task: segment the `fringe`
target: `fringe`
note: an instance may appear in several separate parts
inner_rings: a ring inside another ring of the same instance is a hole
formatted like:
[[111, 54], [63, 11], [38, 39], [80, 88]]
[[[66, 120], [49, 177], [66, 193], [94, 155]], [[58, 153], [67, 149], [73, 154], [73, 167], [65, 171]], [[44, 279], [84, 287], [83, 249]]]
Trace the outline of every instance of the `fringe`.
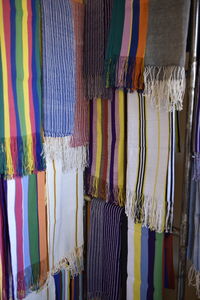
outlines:
[[87, 180], [87, 194], [91, 195], [91, 196], [96, 198], [100, 198], [107, 201], [112, 201], [112, 199], [115, 203], [116, 204], [120, 206], [124, 206], [125, 204], [126, 197], [125, 188], [123, 187], [114, 186], [112, 190], [110, 189], [110, 185], [104, 180], [101, 179], [94, 176], [88, 175]]
[[193, 154], [194, 164], [193, 179], [193, 180], [198, 181], [200, 180], [200, 153], [197, 153], [197, 152]]
[[78, 248], [75, 248], [73, 252], [72, 252], [61, 260], [52, 270], [51, 273], [53, 275], [59, 272], [64, 268], [67, 270], [69, 270], [72, 278], [79, 275], [83, 270], [84, 269], [83, 256], [83, 246], [82, 246]]
[[200, 269], [198, 272], [196, 269], [194, 265], [193, 265], [189, 268], [188, 275], [188, 280], [189, 286], [194, 286], [196, 289], [196, 294], [199, 299], [200, 299]]
[[[47, 281], [48, 280], [49, 272], [47, 268], [47, 261], [43, 261], [33, 265], [32, 265], [21, 272], [17, 272], [17, 294], [19, 299], [25, 298], [28, 295], [34, 291], [38, 291], [43, 288]], [[33, 270], [34, 268], [38, 270], [37, 275], [35, 277]], [[41, 274], [41, 270], [46, 270], [46, 271]]]
[[154, 107], [158, 109], [165, 109], [171, 111], [178, 110], [182, 110], [183, 106], [183, 101], [185, 90], [185, 71], [184, 67], [176, 66], [162, 66], [164, 67], [156, 66], [145, 66], [144, 71], [144, 95], [149, 97]]
[[143, 89], [144, 83], [143, 74], [144, 64], [144, 60], [145, 59], [141, 58], [121, 57], [123, 56], [119, 57], [114, 57], [105, 63], [107, 72], [106, 73], [106, 87], [108, 87], [125, 88], [131, 92], [135, 91], [133, 90], [138, 90]]
[[36, 134], [20, 137], [0, 138], [0, 174], [4, 175], [6, 179], [7, 178], [11, 178], [17, 176], [25, 176], [37, 171], [41, 171], [45, 170], [46, 165], [42, 149], [42, 139], [40, 134]]
[[53, 160], [61, 160], [62, 162], [62, 168], [63, 172], [65, 172], [74, 169], [84, 170], [88, 165], [88, 161], [89, 155], [88, 156], [89, 149], [87, 145], [86, 146], [72, 147], [70, 145], [71, 140], [71, 136], [66, 136], [68, 137], [58, 137], [54, 138], [50, 137], [45, 137], [44, 146], [44, 153], [46, 158]]
[[141, 223], [145, 226], [149, 228], [150, 230], [154, 230], [157, 232], [163, 232], [165, 229], [165, 213], [162, 212], [165, 211], [165, 203], [161, 204], [158, 204], [157, 200], [152, 197], [148, 195], [137, 195], [133, 192], [131, 191], [127, 191], [126, 196], [126, 200], [125, 211], [127, 216], [134, 220], [135, 223]]

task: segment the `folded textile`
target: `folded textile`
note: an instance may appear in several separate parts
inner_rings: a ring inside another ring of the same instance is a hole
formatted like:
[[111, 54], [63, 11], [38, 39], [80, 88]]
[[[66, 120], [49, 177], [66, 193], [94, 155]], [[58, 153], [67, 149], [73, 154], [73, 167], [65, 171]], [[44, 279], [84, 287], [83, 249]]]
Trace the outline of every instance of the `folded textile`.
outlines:
[[123, 1], [119, 0], [114, 2], [110, 29], [105, 61], [106, 86], [119, 87], [124, 87], [132, 90], [139, 89], [143, 89], [143, 79], [144, 57], [145, 53], [148, 22], [148, 12], [149, 0], [138, 0], [134, 1], [130, 0]]
[[14, 282], [14, 290], [15, 298], [21, 299], [26, 297], [29, 293], [42, 287], [46, 281], [48, 276], [48, 260], [47, 237], [47, 232], [46, 228], [47, 226], [45, 198], [45, 175], [43, 171], [37, 175], [33, 174], [22, 178], [18, 177], [7, 181], [8, 190], [7, 203], [8, 203], [7, 208], [10, 240], [11, 246], [12, 267]]
[[113, 97], [112, 101], [99, 99], [90, 103], [90, 131], [89, 160], [90, 164], [86, 176], [86, 192], [94, 197], [99, 197], [103, 199], [116, 202], [123, 206], [125, 202], [125, 177], [126, 173], [125, 170], [126, 166], [125, 157], [126, 142], [125, 137], [126, 111], [126, 100], [124, 92], [121, 90], [117, 90], [113, 93]]
[[45, 146], [45, 153], [47, 157], [52, 156], [62, 155], [65, 148], [69, 146], [70, 138], [69, 136], [73, 134], [74, 130], [75, 100], [76, 100], [75, 89], [75, 41], [73, 25], [73, 19], [72, 6], [70, 0], [60, 0], [55, 2], [54, 0], [42, 0], [42, 15], [43, 45], [43, 87], [44, 109], [44, 124]]
[[122, 248], [127, 246], [122, 243], [122, 233], [123, 227], [127, 231], [127, 219], [123, 208], [110, 203], [105, 203], [105, 201], [98, 199], [93, 199], [91, 204], [90, 235], [89, 241], [88, 262], [87, 274], [88, 278], [88, 299], [105, 299], [116, 300], [121, 299], [119, 295], [124, 294], [122, 287], [124, 286], [121, 273], [124, 262], [121, 260]]
[[159, 1], [155, 0], [151, 0], [149, 3], [149, 15], [147, 39], [147, 45], [145, 55], [145, 66], [144, 75], [145, 95], [148, 96], [157, 108], [165, 107], [171, 111], [175, 109], [181, 110], [183, 105], [183, 100], [185, 89], [185, 65], [186, 47], [188, 24], [190, 9], [190, 0], [176, 0], [178, 1], [171, 0], [167, 1], [163, 0]]
[[49, 260], [50, 270], [53, 275], [63, 268], [65, 268], [70, 271], [72, 277], [73, 277], [81, 272], [83, 268], [83, 172], [74, 170], [69, 172], [62, 172], [62, 163], [59, 161], [53, 161], [47, 160], [47, 169], [46, 173], [47, 191], [48, 218], [49, 238]]
[[13, 299], [14, 295], [13, 290], [13, 281], [12, 272], [11, 259], [10, 242], [8, 225], [7, 204], [7, 181], [0, 177], [0, 299], [5, 300], [9, 299]]
[[45, 164], [43, 154], [41, 132], [41, 81], [40, 58], [40, 0], [33, 1], [1, 0], [0, 3], [0, 105], [1, 109], [0, 128], [0, 173], [7, 177], [20, 176], [32, 173], [32, 172], [44, 170]]
[[103, 98], [108, 99], [112, 97], [112, 89], [105, 89], [104, 66], [104, 60], [108, 34], [112, 9], [113, 0], [89, 0], [86, 2], [85, 19], [85, 27], [84, 50], [84, 65], [85, 91], [86, 99]]
[[128, 116], [128, 129], [127, 152], [127, 173], [126, 196], [126, 211], [127, 215], [133, 218], [134, 222], [140, 222], [151, 229], [161, 232], [165, 229], [166, 203], [166, 190], [167, 174], [169, 154], [169, 113], [166, 111], [158, 111], [153, 108], [148, 100], [140, 93], [135, 92], [128, 95], [128, 104], [127, 108]]

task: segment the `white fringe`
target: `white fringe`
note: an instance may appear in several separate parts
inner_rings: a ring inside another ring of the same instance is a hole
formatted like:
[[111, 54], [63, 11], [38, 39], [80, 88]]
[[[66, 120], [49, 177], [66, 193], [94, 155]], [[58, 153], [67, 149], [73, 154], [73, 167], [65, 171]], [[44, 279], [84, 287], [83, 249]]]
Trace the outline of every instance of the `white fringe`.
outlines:
[[88, 165], [88, 146], [70, 147], [71, 136], [66, 136], [68, 137], [45, 137], [44, 144], [44, 154], [47, 159], [56, 160], [62, 160], [62, 168], [63, 172], [69, 171], [75, 169], [84, 170]]
[[196, 294], [199, 299], [200, 299], [200, 271], [198, 271], [196, 270], [194, 265], [193, 265], [189, 268], [188, 275], [188, 282], [190, 286], [194, 286], [196, 289]]
[[82, 272], [84, 268], [83, 257], [83, 246], [80, 247], [76, 249], [72, 252], [62, 259], [60, 261], [51, 271], [51, 273], [52, 275], [57, 273], [64, 268], [65, 269], [69, 271], [72, 278], [73, 278], [78, 275]]
[[157, 232], [163, 232], [165, 228], [165, 203], [160, 203], [155, 199], [148, 195], [142, 195], [142, 196], [138, 198], [138, 197], [134, 192], [128, 191], [127, 190], [126, 196], [126, 200], [125, 211], [127, 216], [134, 220], [135, 220], [136, 216], [136, 204], [139, 199], [140, 202], [143, 198], [143, 204], [141, 214], [142, 214], [141, 219], [141, 221], [142, 225], [147, 227], [152, 230], [154, 230]]
[[161, 67], [157, 66], [145, 66], [144, 73], [144, 86], [145, 84], [144, 95], [147, 97], [149, 97], [154, 107], [158, 109], [164, 109], [170, 111], [179, 110], [183, 110], [183, 101], [185, 90], [185, 71], [184, 67], [174, 66], [165, 66]]

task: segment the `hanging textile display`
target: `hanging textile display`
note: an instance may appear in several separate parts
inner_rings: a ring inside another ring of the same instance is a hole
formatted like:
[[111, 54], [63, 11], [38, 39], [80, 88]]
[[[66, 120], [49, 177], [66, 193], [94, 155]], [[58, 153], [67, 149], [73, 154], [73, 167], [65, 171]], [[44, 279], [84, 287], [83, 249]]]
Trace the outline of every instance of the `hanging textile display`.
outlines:
[[71, 138], [70, 135], [74, 134], [74, 126], [75, 104], [76, 97], [75, 90], [75, 40], [73, 26], [73, 15], [71, 3], [69, 0], [60, 0], [56, 2], [53, 0], [42, 0], [42, 17], [43, 39], [43, 86], [44, 108], [44, 119], [45, 153], [46, 157], [51, 159], [58, 158], [65, 160], [63, 156], [67, 155], [67, 160], [70, 161], [67, 150], [68, 150]]
[[143, 81], [144, 57], [145, 53], [148, 24], [148, 12], [149, 0], [139, 0], [135, 1], [129, 0], [123, 1], [119, 0], [114, 2], [111, 24], [106, 54], [105, 63], [106, 82], [106, 86], [119, 87], [124, 87], [132, 90], [139, 89], [143, 89]]
[[7, 181], [5, 180], [1, 177], [0, 180], [0, 299], [5, 300], [9, 299], [13, 299], [13, 280], [12, 273], [11, 260], [10, 243], [8, 226], [7, 205]]
[[84, 16], [85, 8], [84, 4], [75, 1], [72, 2], [74, 24], [75, 40], [76, 73], [76, 84], [75, 82], [76, 92], [75, 90], [76, 96], [74, 132], [71, 138], [69, 150], [72, 153], [68, 155], [64, 155], [64, 159], [68, 160], [64, 162], [64, 166], [71, 164], [71, 167], [75, 168], [75, 167], [79, 168], [84, 169], [88, 162], [88, 151], [89, 133], [88, 122], [89, 104], [84, 94], [84, 89], [83, 74], [82, 70], [83, 66], [83, 48], [84, 26]]
[[8, 190], [7, 203], [7, 208], [11, 248], [12, 268], [14, 283], [14, 290], [15, 298], [18, 297], [20, 299], [25, 298], [27, 294], [35, 290], [37, 290], [44, 285], [48, 275], [48, 266], [47, 233], [47, 226], [45, 198], [45, 175], [43, 171], [37, 175], [33, 174], [22, 178], [18, 177], [15, 179], [7, 181]]
[[47, 160], [47, 171], [46, 175], [47, 185], [48, 210], [49, 232], [49, 262], [51, 273], [55, 274], [63, 268], [70, 270], [72, 277], [80, 273], [83, 269], [83, 172], [74, 170], [69, 172], [62, 172], [62, 165], [61, 161], [54, 161]]
[[90, 104], [90, 143], [89, 156], [90, 164], [86, 174], [87, 178], [87, 183], [86, 185], [87, 193], [94, 197], [99, 197], [106, 200], [114, 201], [120, 205], [124, 205], [125, 201], [125, 177], [126, 173], [125, 150], [126, 145], [125, 140], [126, 109], [126, 100], [124, 92], [121, 90], [117, 90], [113, 93], [113, 97], [112, 101], [98, 99]]
[[148, 96], [157, 108], [165, 107], [171, 111], [175, 109], [180, 110], [182, 109], [183, 100], [185, 89], [185, 68], [186, 46], [190, 5], [190, 0], [164, 1], [166, 0], [156, 1], [158, 0], [149, 1], [149, 15], [147, 41], [147, 45], [145, 55], [145, 64], [144, 77], [145, 95]]
[[0, 3], [0, 104], [1, 108], [0, 129], [0, 173], [7, 177], [20, 176], [32, 173], [34, 171], [39, 171], [44, 170], [45, 166], [44, 159], [42, 153], [41, 122], [41, 84], [40, 55], [40, 8], [39, 1], [21, 1], [1, 0]]
[[104, 64], [105, 52], [110, 23], [111, 14], [112, 10], [113, 0], [89, 0], [86, 2], [85, 23], [84, 53], [84, 65], [85, 93], [87, 99], [99, 98], [103, 98], [108, 99], [112, 97], [112, 89], [105, 89], [104, 68]]
[[169, 153], [169, 113], [166, 111], [158, 111], [153, 108], [148, 100], [140, 93], [135, 92], [128, 95], [128, 104], [127, 108], [128, 116], [128, 126], [127, 155], [127, 161], [126, 212], [136, 223], [141, 222], [146, 226], [161, 233], [165, 228], [166, 202], [166, 193], [167, 173]]
[[126, 244], [122, 244], [122, 231], [124, 227], [127, 232], [127, 219], [125, 215], [124, 208], [111, 204], [99, 199], [93, 199], [91, 205], [90, 233], [88, 255], [88, 266], [87, 270], [88, 282], [88, 299], [94, 299], [98, 298], [114, 300], [120, 299], [120, 295], [125, 293], [120, 289], [123, 285], [121, 276], [122, 266], [125, 262], [121, 260], [122, 250], [124, 246], [126, 250]]

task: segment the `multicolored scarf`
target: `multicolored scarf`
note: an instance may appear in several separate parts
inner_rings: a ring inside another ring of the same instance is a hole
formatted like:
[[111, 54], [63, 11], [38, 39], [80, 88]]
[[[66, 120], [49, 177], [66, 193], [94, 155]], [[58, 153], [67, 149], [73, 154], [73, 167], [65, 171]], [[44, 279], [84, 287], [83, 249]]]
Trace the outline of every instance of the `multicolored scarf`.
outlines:
[[53, 161], [47, 160], [47, 169], [46, 173], [47, 189], [48, 220], [49, 236], [49, 261], [51, 273], [54, 274], [64, 268], [70, 271], [72, 277], [79, 274], [83, 269], [83, 243], [84, 245], [83, 236], [83, 172], [74, 170], [69, 172], [62, 172], [62, 165], [61, 161]]
[[127, 299], [162, 299], [163, 287], [163, 241], [164, 233], [156, 233], [147, 229], [146, 227], [142, 227], [141, 224], [134, 224], [132, 220], [129, 217], [128, 222], [128, 268], [127, 291]]
[[126, 212], [128, 216], [132, 217], [135, 222], [141, 222], [146, 226], [161, 233], [165, 229], [166, 205], [166, 189], [169, 154], [170, 123], [169, 114], [167, 111], [158, 111], [154, 109], [149, 101], [140, 93], [135, 92], [128, 95], [128, 109], [127, 107], [128, 116], [127, 166], [126, 205]]
[[120, 289], [123, 286], [121, 274], [122, 268], [124, 261], [121, 260], [122, 256], [122, 247], [126, 248], [126, 244], [122, 244], [122, 231], [124, 227], [127, 233], [127, 219], [125, 215], [124, 208], [111, 204], [99, 199], [93, 199], [91, 205], [90, 235], [88, 254], [88, 267], [87, 271], [88, 281], [88, 299], [105, 299], [116, 300], [120, 299], [120, 295], [125, 293]]
[[0, 299], [5, 300], [10, 299], [14, 299], [13, 288], [12, 268], [11, 263], [10, 241], [9, 234], [8, 225], [7, 204], [7, 182], [1, 176], [0, 178]]
[[1, 0], [0, 3], [0, 105], [1, 109], [0, 128], [0, 173], [7, 177], [27, 175], [35, 171], [44, 170], [45, 166], [44, 159], [42, 155], [41, 120], [41, 82], [40, 59], [40, 1], [26, 0]]
[[178, 1], [171, 0], [167, 1], [163, 0], [159, 1], [155, 0], [151, 0], [149, 3], [149, 16], [147, 42], [147, 46], [145, 54], [145, 65], [144, 76], [145, 94], [154, 104], [158, 109], [163, 107], [169, 109], [170, 111], [175, 109], [180, 110], [182, 109], [182, 105], [185, 89], [185, 69], [186, 45], [188, 29], [188, 24], [190, 9], [190, 0], [176, 0]]
[[44, 108], [44, 124], [45, 146], [45, 156], [53, 158], [58, 156], [62, 157], [65, 147], [69, 147], [70, 138], [69, 135], [72, 135], [74, 131], [74, 124], [75, 102], [76, 98], [75, 91], [75, 42], [73, 24], [73, 17], [71, 3], [69, 0], [60, 0], [55, 2], [54, 0], [42, 0], [42, 17], [43, 39], [43, 86]]
[[125, 138], [126, 110], [126, 100], [124, 92], [121, 90], [116, 90], [113, 94], [113, 101], [97, 99], [96, 101], [92, 101], [90, 105], [90, 142], [89, 151], [90, 159], [89, 157], [90, 165], [87, 171], [87, 183], [86, 185], [87, 193], [95, 197], [99, 197], [106, 200], [114, 201], [120, 205], [124, 205], [125, 201], [125, 178], [126, 170], [125, 172], [126, 165], [125, 156], [126, 142]]
[[87, 99], [99, 98], [103, 98], [107, 99], [112, 98], [112, 89], [105, 89], [104, 66], [105, 51], [110, 23], [113, 0], [89, 0], [86, 2], [85, 25], [84, 52], [84, 70], [85, 86], [86, 90], [85, 91]]
[[7, 200], [7, 208], [10, 240], [11, 246], [12, 267], [14, 282], [14, 290], [15, 298], [18, 297], [20, 299], [24, 298], [29, 293], [42, 287], [47, 279], [48, 271], [48, 257], [47, 234], [47, 229], [45, 189], [45, 175], [43, 171], [37, 175], [33, 174], [22, 178], [18, 177], [15, 179], [7, 181], [7, 187], [8, 191]]
[[108, 87], [124, 87], [132, 90], [139, 89], [143, 89], [143, 73], [147, 31], [148, 19], [148, 12], [149, 0], [128, 0], [124, 1], [118, 0], [114, 2], [110, 29], [105, 61], [106, 85]]

